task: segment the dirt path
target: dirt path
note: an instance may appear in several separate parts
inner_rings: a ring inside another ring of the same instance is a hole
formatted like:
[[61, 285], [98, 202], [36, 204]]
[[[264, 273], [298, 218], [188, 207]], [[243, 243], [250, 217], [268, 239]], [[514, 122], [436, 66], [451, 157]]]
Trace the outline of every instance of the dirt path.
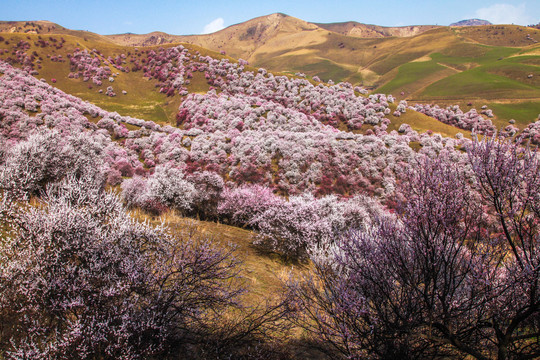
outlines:
[[446, 64], [440, 63], [437, 62], [437, 64], [447, 68], [455, 71], [459, 73], [463, 71], [461, 70], [460, 70], [451, 66]]
[[465, 101], [469, 101], [491, 103], [508, 104], [530, 102], [540, 102], [540, 98], [529, 98], [507, 99], [502, 98], [494, 99], [484, 99], [480, 98], [462, 99], [438, 99], [422, 98], [418, 99], [412, 98], [405, 99], [409, 102], [435, 102], [444, 103]]

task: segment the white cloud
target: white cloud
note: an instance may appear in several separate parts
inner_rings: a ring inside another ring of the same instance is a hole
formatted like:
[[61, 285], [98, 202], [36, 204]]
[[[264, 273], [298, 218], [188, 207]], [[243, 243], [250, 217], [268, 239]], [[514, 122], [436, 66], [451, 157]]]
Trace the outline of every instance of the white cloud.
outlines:
[[203, 34], [207, 34], [215, 32], [224, 29], [224, 19], [220, 17], [216, 19], [204, 26]]
[[524, 3], [517, 6], [506, 4], [494, 4], [494, 5], [476, 10], [476, 17], [478, 18], [487, 20], [495, 24], [511, 24], [528, 25], [535, 21], [527, 12]]

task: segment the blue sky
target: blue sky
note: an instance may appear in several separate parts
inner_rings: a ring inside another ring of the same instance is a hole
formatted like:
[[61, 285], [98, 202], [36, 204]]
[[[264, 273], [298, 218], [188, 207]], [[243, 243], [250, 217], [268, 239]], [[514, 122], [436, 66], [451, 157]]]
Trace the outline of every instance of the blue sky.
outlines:
[[281, 12], [311, 22], [334, 22], [351, 21], [388, 26], [427, 24], [447, 25], [453, 22], [468, 18], [482, 18], [495, 23], [512, 23], [524, 25], [540, 22], [540, 0], [519, 1], [503, 0], [499, 1], [457, 0], [411, 0], [407, 1], [399, 0], [368, 1], [362, 0], [310, 0], [236, 1], [198, 0], [184, 1], [94, 0], [83, 1], [67, 0], [32, 1], [24, 0], [0, 0], [0, 20], [49, 20], [71, 29], [86, 30], [102, 34], [110, 34], [130, 32], [137, 33], [146, 33], [158, 30], [173, 34], [196, 34], [213, 31], [260, 16]]

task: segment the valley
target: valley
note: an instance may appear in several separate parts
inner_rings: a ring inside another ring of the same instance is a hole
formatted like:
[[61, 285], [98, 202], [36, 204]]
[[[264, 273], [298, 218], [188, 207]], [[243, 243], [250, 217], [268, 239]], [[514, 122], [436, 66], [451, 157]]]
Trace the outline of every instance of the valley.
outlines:
[[103, 35], [66, 28], [48, 21], [0, 21], [0, 358], [253, 359], [355, 359], [366, 358], [499, 359], [540, 356], [538, 326], [540, 299], [536, 290], [540, 255], [540, 162], [537, 151], [540, 136], [540, 29], [515, 25], [493, 25], [474, 18], [454, 26], [422, 25], [386, 27], [355, 22], [313, 23], [276, 12], [205, 35], [172, 35], [165, 33]]
[[[213, 34], [205, 35], [182, 36], [157, 33], [144, 35], [126, 34], [105, 36], [80, 32], [78, 36], [118, 45], [117, 53], [125, 52], [127, 48], [137, 46], [156, 46], [174, 43], [193, 44], [217, 53], [222, 52], [236, 59], [246, 59], [252, 67], [264, 67], [271, 71], [290, 74], [303, 73], [310, 77], [317, 76], [324, 81], [332, 80], [336, 82], [345, 81], [362, 86], [371, 91], [393, 94], [397, 98], [419, 103], [464, 104], [480, 101], [484, 105], [501, 109], [500, 116], [495, 112], [499, 127], [509, 121], [507, 106], [511, 104], [536, 102], [540, 96], [539, 87], [540, 75], [538, 65], [540, 30], [512, 25], [490, 25], [467, 27], [450, 27], [432, 26], [414, 27], [409, 31], [354, 23], [330, 24], [313, 24], [282, 14], [273, 14], [233, 26]], [[41, 29], [20, 23], [3, 26], [4, 31], [18, 27], [20, 31], [47, 33], [77, 33], [52, 24], [41, 24]], [[359, 31], [363, 36], [351, 35], [354, 29], [376, 29], [372, 35], [366, 30]], [[521, 117], [518, 122], [523, 123], [533, 119]]]

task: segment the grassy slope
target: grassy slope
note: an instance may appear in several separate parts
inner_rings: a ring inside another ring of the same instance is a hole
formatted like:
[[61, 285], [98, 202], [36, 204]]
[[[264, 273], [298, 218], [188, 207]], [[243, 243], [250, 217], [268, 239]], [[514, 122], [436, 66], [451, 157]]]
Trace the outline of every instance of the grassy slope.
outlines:
[[[519, 49], [495, 47], [487, 50], [483, 56], [476, 57], [454, 56], [446, 56], [442, 54], [432, 54], [434, 61], [461, 69], [461, 73], [455, 74], [428, 86], [420, 96], [421, 98], [438, 99], [462, 99], [465, 95], [471, 99], [477, 98], [500, 99], [540, 98], [540, 67], [520, 62], [523, 60], [534, 61], [537, 57], [531, 56], [515, 56]], [[529, 80], [529, 74], [538, 75]]]
[[377, 89], [378, 92], [396, 94], [403, 92], [410, 94], [416, 91], [423, 84], [429, 84], [432, 77], [435, 76], [446, 76], [448, 72], [453, 73], [453, 71], [433, 61], [423, 61], [421, 62], [413, 62], [407, 63], [399, 67], [397, 75], [389, 82]]
[[390, 114], [391, 123], [388, 128], [388, 131], [398, 130], [401, 124], [405, 123], [410, 125], [412, 129], [421, 133], [429, 130], [447, 137], [454, 137], [457, 133], [461, 133], [470, 139], [470, 131], [464, 130], [448, 125], [428, 116], [409, 109], [407, 109], [406, 113], [402, 114], [398, 119]]
[[532, 121], [534, 121], [540, 113], [540, 55], [530, 55], [540, 47], [536, 46], [525, 50], [511, 48], [491, 47], [486, 48], [486, 53], [481, 56], [449, 56], [438, 53], [430, 55], [434, 61], [453, 67], [462, 71], [438, 81], [426, 87], [415, 99], [422, 102], [457, 103], [463, 106], [470, 101], [487, 105], [493, 110], [496, 117], [493, 121], [497, 128], [506, 125], [510, 119], [516, 119], [518, 127], [522, 128]]
[[[263, 251], [252, 244], [255, 233], [251, 231], [218, 223], [185, 218], [179, 216], [173, 212], [166, 213], [158, 218], [152, 217], [138, 210], [133, 210], [132, 215], [140, 221], [147, 221], [154, 225], [160, 225], [164, 223], [170, 228], [173, 233], [179, 233], [192, 232], [192, 239], [211, 240], [217, 247], [234, 249], [234, 257], [242, 262], [240, 267], [245, 287], [250, 291], [241, 299], [246, 306], [259, 306], [268, 301], [276, 301], [285, 290], [285, 283], [290, 277], [299, 278], [309, 275], [311, 264], [307, 262], [303, 263], [286, 261], [279, 254]], [[282, 344], [283, 348], [292, 358], [322, 360], [328, 358], [321, 353], [312, 348], [306, 341], [305, 331], [299, 328], [294, 328], [288, 335], [286, 341]], [[284, 334], [275, 334], [279, 336]]]
[[[412, 38], [365, 39], [352, 37], [330, 32], [311, 31], [304, 34], [305, 42], [294, 47], [285, 48], [281, 47], [277, 49], [273, 44], [268, 43], [260, 46], [252, 56], [251, 61], [258, 66], [266, 66], [271, 69], [284, 70], [284, 68], [293, 68], [305, 72], [309, 75], [318, 75], [324, 80], [328, 80], [324, 73], [328, 71], [322, 65], [327, 64], [333, 67], [338, 67], [342, 69], [341, 73], [337, 70], [333, 69], [334, 81], [348, 80], [362, 69], [369, 69], [379, 76], [383, 75], [400, 65], [430, 53], [434, 43], [434, 37], [445, 43], [455, 38], [448, 31], [437, 29]], [[313, 66], [312, 63], [319, 63], [319, 66]], [[314, 57], [320, 60], [314, 61]], [[324, 64], [323, 60], [328, 60]]]
[[532, 98], [539, 98], [540, 92], [538, 87], [528, 85], [507, 77], [487, 72], [485, 68], [477, 68], [468, 71], [453, 75], [428, 86], [420, 96], [420, 99], [434, 100], [443, 99], [448, 99], [457, 100], [462, 99], [466, 93], [468, 99], [509, 99]]
[[[318, 37], [315, 45], [299, 47], [272, 52], [267, 46], [261, 46], [253, 57], [257, 65], [280, 70], [302, 71], [310, 75], [318, 75], [324, 80], [332, 79], [336, 81], [343, 80], [354, 82], [363, 82], [361, 70], [368, 69], [376, 78], [373, 84], [377, 91], [397, 94], [403, 91], [410, 96], [420, 91], [421, 99], [430, 100], [450, 98], [454, 100], [486, 98], [498, 98], [525, 99], [538, 97], [536, 84], [528, 84], [522, 73], [533, 71], [539, 58], [537, 54], [529, 55], [528, 64], [521, 63], [510, 57], [524, 51], [532, 51], [528, 48], [512, 48], [504, 46], [490, 46], [474, 43], [457, 35], [450, 27], [433, 30], [411, 38], [366, 39], [354, 38], [330, 32], [325, 35], [324, 42]], [[416, 60], [428, 57], [422, 61]]]
[[[378, 92], [391, 93], [399, 99], [403, 98], [417, 102], [466, 103], [472, 100], [495, 105], [495, 114], [504, 122], [513, 117], [509, 115], [513, 104], [525, 102], [530, 110], [517, 115], [520, 121], [531, 121], [537, 118], [523, 119], [524, 115], [536, 112], [536, 102], [540, 107], [540, 96], [538, 67], [540, 63], [540, 45], [532, 40], [540, 41], [540, 30], [510, 25], [479, 26], [473, 27], [440, 27], [412, 37], [360, 38], [341, 34], [280, 14], [273, 14], [236, 25], [214, 34], [188, 37], [161, 35], [171, 41], [181, 39], [201, 44], [217, 51], [224, 50], [229, 54], [247, 59], [255, 66], [261, 66], [286, 73], [303, 72], [310, 76], [318, 75], [324, 80], [345, 81], [366, 86]], [[144, 117], [157, 121], [172, 117], [179, 103], [177, 99], [167, 99], [159, 94], [146, 97], [131, 93], [124, 99], [95, 96], [86, 97], [86, 89], [77, 92], [80, 96], [110, 110], [128, 113], [134, 111], [140, 117]], [[42, 31], [62, 33], [85, 38], [87, 43], [98, 42], [125, 41], [125, 35], [106, 38], [100, 35], [66, 29], [53, 23], [42, 23]], [[121, 74], [117, 85], [146, 91], [153, 83], [144, 83]], [[16, 25], [25, 31], [32, 30], [32, 26], [21, 22]], [[14, 25], [0, 23], [0, 30]], [[528, 74], [534, 74], [532, 80], [528, 78]]]
[[[509, 120], [508, 113], [512, 108], [501, 104], [527, 102], [532, 110], [523, 114], [534, 113], [540, 104], [540, 92], [537, 73], [540, 62], [540, 45], [530, 39], [540, 40], [540, 31], [519, 26], [506, 25], [457, 28], [441, 27], [413, 37], [367, 38], [358, 38], [330, 31], [308, 30], [296, 29], [303, 37], [301, 42], [291, 33], [279, 33], [273, 38], [250, 48], [249, 54], [245, 54], [254, 65], [280, 71], [303, 72], [310, 76], [319, 75], [323, 80], [346, 81], [367, 86], [377, 92], [392, 93], [399, 99], [404, 98], [419, 102], [441, 102], [466, 103], [472, 100], [498, 104], [493, 110], [503, 122]], [[229, 52], [226, 42], [222, 42], [219, 47]], [[531, 81], [526, 75], [534, 74]], [[534, 121], [535, 116], [524, 121]], [[219, 33], [208, 37], [220, 37]], [[496, 112], [502, 109], [501, 115]]]
[[534, 42], [528, 38], [527, 35], [531, 38], [537, 41], [540, 41], [540, 30], [537, 29], [514, 25], [490, 25], [486, 26], [459, 27], [452, 28], [456, 35], [457, 36], [466, 40], [478, 43], [495, 46], [521, 47], [530, 45]]
[[[292, 53], [283, 48], [276, 54], [264, 53], [265, 59], [264, 65], [270, 68], [278, 67], [287, 72], [300, 71], [334, 79], [346, 78], [353, 82], [367, 80], [385, 83], [377, 91], [395, 94], [400, 100], [399, 92], [404, 91], [404, 97], [424, 102], [457, 103], [463, 106], [466, 101], [472, 98], [481, 99], [495, 110], [497, 126], [505, 125], [510, 118], [516, 119], [520, 128], [535, 119], [540, 110], [540, 105], [539, 74], [540, 55], [536, 55], [537, 47], [531, 46], [525, 49], [489, 46], [456, 41], [454, 33], [446, 28], [441, 28], [410, 38], [364, 39], [349, 37], [333, 33], [324, 33], [325, 41], [320, 41], [320, 32], [309, 32], [319, 39], [313, 46], [302, 46]], [[67, 78], [69, 63], [52, 63], [46, 55], [61, 55], [65, 58], [77, 48], [98, 49], [106, 56], [134, 51], [132, 47], [117, 45], [99, 35], [63, 29], [61, 35], [50, 34], [41, 36], [46, 39], [50, 36], [57, 38], [63, 37], [66, 41], [62, 49], [34, 47], [38, 34], [2, 34], [11, 44], [0, 43], [0, 48], [9, 49], [20, 40], [26, 40], [32, 45], [28, 52], [36, 51], [43, 59], [43, 68], [38, 76], [48, 80], [57, 78], [56, 87], [110, 111], [163, 123], [173, 123], [175, 114], [182, 99], [177, 96], [170, 98], [155, 91], [156, 81], [145, 80], [140, 73], [120, 73], [112, 84], [106, 81], [99, 87], [88, 88], [89, 83]], [[410, 111], [406, 117], [413, 127], [420, 131], [431, 130], [452, 136], [461, 130], [442, 128], [440, 124]], [[202, 74], [197, 72], [188, 89], [195, 92], [205, 91], [209, 88]], [[220, 58], [220, 54], [192, 45], [187, 45], [194, 51]], [[529, 99], [522, 107], [513, 102], [499, 102], [499, 98]], [[110, 85], [115, 89], [117, 96], [112, 98], [98, 92]], [[351, 64], [351, 59], [363, 62], [366, 66], [360, 69]], [[400, 54], [388, 55], [392, 48]], [[397, 127], [404, 121], [396, 118]], [[532, 79], [526, 78], [530, 72], [534, 75]], [[122, 95], [121, 90], [127, 90], [128, 95]], [[5, 58], [10, 55], [3, 54], [0, 58]], [[430, 53], [434, 47], [437, 51]]]
[[101, 35], [87, 31], [77, 30], [73, 30], [65, 28], [58, 24], [48, 21], [0, 21], [0, 32], [9, 33], [21, 33], [27, 35], [41, 34], [44, 39], [51, 35], [69, 35], [77, 37], [84, 41], [97, 41], [101, 43], [109, 43], [113, 45], [114, 41], [106, 36]]
[[[134, 51], [132, 47], [119, 46], [110, 42], [101, 42], [99, 37], [95, 38], [87, 37], [82, 38], [70, 35], [42, 35], [46, 40], [51, 36], [58, 39], [63, 37], [66, 41], [62, 49], [36, 47], [34, 43], [40, 35], [32, 34], [1, 34], [10, 44], [1, 43], [0, 48], [9, 49], [20, 40], [28, 41], [31, 46], [27, 53], [36, 51], [43, 60], [43, 68], [39, 70], [38, 78], [42, 78], [50, 82], [53, 77], [58, 81], [54, 85], [62, 90], [95, 104], [109, 111], [116, 111], [121, 114], [151, 120], [162, 124], [167, 123], [174, 123], [175, 115], [182, 98], [178, 96], [168, 97], [157, 92], [155, 88], [156, 81], [144, 79], [141, 72], [120, 73], [111, 84], [106, 79], [100, 87], [80, 79], [70, 79], [66, 76], [70, 73], [69, 62], [52, 62], [47, 56], [61, 55], [64, 59], [77, 48], [91, 50], [95, 48], [102, 52], [106, 57]], [[404, 117], [393, 119], [395, 125], [391, 126], [390, 130], [397, 130], [406, 118], [412, 127], [421, 132], [429, 129], [447, 136], [453, 136], [461, 130], [450, 127], [415, 112], [409, 111]], [[208, 85], [202, 73], [196, 72], [188, 88], [192, 92], [202, 92], [208, 90]], [[319, 60], [322, 64], [316, 62], [309, 66], [320, 67], [328, 70], [330, 75], [335, 76], [343, 69], [337, 64], [330, 68], [326, 64], [330, 60]], [[220, 58], [224, 56], [211, 51], [207, 50], [194, 45], [186, 45], [193, 51], [198, 51], [202, 54]], [[111, 97], [98, 93], [99, 89], [105, 90], [110, 85], [114, 87], [117, 97]], [[362, 75], [349, 69], [348, 73], [358, 76]], [[5, 59], [11, 54], [0, 55], [0, 59]], [[121, 90], [126, 90], [128, 95], [122, 95]], [[158, 45], [149, 48], [158, 48]]]
[[[471, 100], [485, 99], [488, 103], [501, 104], [505, 103], [536, 102], [540, 103], [537, 84], [533, 84], [523, 77], [523, 73], [534, 69], [523, 65], [537, 66], [540, 62], [540, 30], [516, 25], [498, 25], [463, 27], [439, 27], [411, 37], [363, 38], [356, 36], [346, 36], [357, 26], [353, 22], [334, 24], [309, 24], [291, 17], [281, 16], [279, 30], [272, 26], [265, 28], [274, 14], [230, 27], [214, 34], [185, 37], [186, 41], [200, 43], [215, 50], [223, 50], [249, 60], [253, 65], [266, 67], [273, 71], [294, 72], [299, 71], [311, 76], [319, 75], [323, 80], [346, 81], [365, 86], [377, 92], [391, 93], [399, 99], [405, 98], [412, 101], [467, 103]], [[502, 61], [517, 55], [530, 55], [529, 62], [511, 65]], [[507, 112], [502, 111], [499, 117], [508, 120]]]
[[184, 231], [189, 230], [195, 233], [197, 238], [210, 239], [217, 245], [221, 247], [233, 247], [237, 258], [242, 261], [243, 274], [252, 293], [252, 297], [248, 300], [255, 305], [270, 294], [282, 291], [284, 281], [288, 278], [289, 274], [300, 275], [309, 270], [309, 264], [287, 262], [277, 254], [263, 251], [253, 245], [254, 233], [248, 230], [223, 224], [180, 217], [173, 212], [167, 213], [158, 218], [153, 218], [137, 210], [133, 213], [136, 218], [145, 221], [149, 221], [155, 225], [159, 225], [163, 220], [174, 231]]
[[515, 125], [521, 129], [527, 126], [531, 121], [531, 119], [536, 119], [540, 114], [540, 105], [536, 102], [526, 102], [511, 104], [513, 103], [487, 103], [488, 107], [492, 109], [494, 113], [497, 117], [492, 122], [499, 128], [508, 124], [508, 121], [512, 119], [516, 120]]
[[[70, 73], [69, 60], [64, 63], [53, 62], [46, 55], [62, 55], [64, 59], [77, 48], [91, 50], [96, 47], [106, 56], [129, 51], [111, 43], [105, 43], [91, 39], [85, 40], [78, 37], [67, 35], [51, 35], [56, 38], [63, 37], [66, 41], [63, 48], [58, 50], [50, 47], [44, 48], [35, 47], [33, 43], [39, 35], [32, 35], [10, 34], [10, 44], [22, 39], [29, 42], [31, 46], [28, 52], [36, 51], [42, 59], [43, 68], [39, 70], [38, 78], [43, 78], [49, 82], [54, 77], [57, 81], [55, 86], [66, 92], [95, 104], [109, 111], [117, 111], [123, 114], [144, 118], [161, 122], [165, 119], [165, 110], [162, 105], [165, 101], [165, 96], [153, 91], [154, 85], [149, 81], [142, 78], [141, 73], [120, 73], [112, 84], [105, 80], [101, 86], [97, 86], [88, 82], [84, 82], [79, 79], [70, 79], [66, 76]], [[99, 93], [99, 89], [105, 90], [110, 84], [118, 95], [112, 98]], [[129, 91], [127, 95], [122, 95], [121, 90]], [[1, 58], [6, 58], [5, 53]], [[90, 84], [93, 89], [88, 89]], [[3, 33], [4, 38], [8, 37]]]
[[[91, 50], [95, 48], [102, 52], [106, 57], [134, 51], [133, 47], [116, 45], [108, 40], [104, 42], [98, 37], [66, 35], [42, 35], [41, 37], [47, 40], [51, 37], [59, 39], [64, 38], [66, 42], [60, 50], [52, 47], [41, 48], [34, 45], [40, 35], [15, 33], [11, 34], [0, 33], [10, 44], [0, 43], [0, 49], [6, 49], [11, 50], [12, 46], [21, 40], [27, 41], [31, 45], [27, 53], [37, 52], [42, 59], [43, 68], [39, 70], [38, 78], [42, 78], [50, 83], [53, 78], [58, 81], [53, 85], [66, 92], [95, 104], [109, 111], [116, 111], [121, 114], [150, 120], [160, 123], [173, 123], [178, 107], [183, 99], [179, 96], [167, 97], [155, 90], [156, 80], [148, 80], [144, 78], [141, 71], [137, 72], [123, 73], [111, 68], [114, 72], [119, 73], [112, 84], [105, 79], [100, 87], [88, 82], [84, 82], [80, 79], [69, 79], [70, 66], [66, 54], [73, 53], [76, 48]], [[203, 74], [196, 72], [187, 89], [192, 92], [208, 91], [208, 86]], [[190, 51], [198, 51], [203, 55], [210, 55], [216, 58], [224, 58], [221, 54], [189, 44]], [[112, 85], [117, 95], [116, 97], [109, 97], [104, 94], [106, 87]], [[66, 62], [52, 62], [47, 56], [62, 55]], [[1, 60], [13, 55], [9, 53], [0, 55]], [[127, 95], [122, 95], [122, 90], [127, 90]], [[154, 46], [147, 49], [156, 49], [160, 46]], [[82, 32], [73, 32], [78, 35]], [[99, 93], [100, 88], [103, 93]]]

